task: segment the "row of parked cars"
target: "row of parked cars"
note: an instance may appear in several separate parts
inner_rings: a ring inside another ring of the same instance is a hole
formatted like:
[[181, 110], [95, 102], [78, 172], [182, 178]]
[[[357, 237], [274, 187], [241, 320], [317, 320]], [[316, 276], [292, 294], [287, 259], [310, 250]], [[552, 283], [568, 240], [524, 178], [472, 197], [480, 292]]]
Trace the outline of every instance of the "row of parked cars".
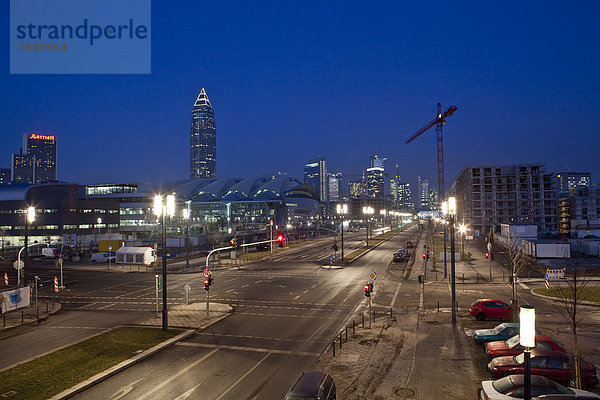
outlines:
[[393, 255], [393, 261], [396, 262], [405, 262], [409, 260], [410, 256], [408, 249], [413, 248], [414, 248], [414, 244], [411, 240], [407, 240], [405, 246], [400, 246], [400, 247]]
[[[473, 337], [475, 344], [482, 345], [489, 362], [487, 368], [490, 375], [497, 380], [483, 381], [479, 397], [480, 400], [498, 400], [520, 398], [524, 398], [524, 356], [519, 337], [520, 323], [503, 322], [492, 329], [475, 330]], [[574, 361], [563, 347], [537, 329], [536, 336], [536, 347], [531, 350], [531, 394], [534, 399], [600, 399], [599, 395], [583, 390], [575, 389]], [[470, 306], [470, 314], [479, 320], [490, 319], [510, 319], [512, 314], [512, 306], [498, 299], [479, 299]], [[583, 383], [586, 388], [592, 388], [599, 384], [595, 366], [584, 360], [581, 364], [583, 373]]]

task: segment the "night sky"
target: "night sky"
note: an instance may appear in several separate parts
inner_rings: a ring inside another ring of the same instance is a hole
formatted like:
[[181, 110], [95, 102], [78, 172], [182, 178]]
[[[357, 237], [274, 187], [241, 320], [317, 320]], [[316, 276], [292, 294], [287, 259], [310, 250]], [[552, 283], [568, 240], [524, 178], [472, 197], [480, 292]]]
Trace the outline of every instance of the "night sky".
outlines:
[[[600, 120], [600, 1], [570, 1], [484, 2], [358, 2], [344, 1], [260, 2], [154, 1], [152, 5], [152, 73], [148, 75], [9, 75], [8, 49], [4, 49], [0, 83], [0, 167], [10, 167], [10, 155], [19, 151], [23, 132], [53, 133], [59, 139], [59, 179], [79, 183], [148, 182], [189, 178], [189, 132], [193, 103], [204, 86], [214, 108], [217, 131], [217, 177], [244, 177], [281, 171], [302, 179], [303, 164], [317, 155], [326, 156], [329, 172], [360, 174], [368, 165], [369, 153], [387, 157], [386, 170], [392, 174], [397, 159], [402, 179], [414, 183], [418, 174], [436, 183], [437, 175], [435, 131], [431, 130], [408, 145], [405, 140], [434, 117], [436, 104], [457, 105], [458, 111], [448, 119], [444, 134], [447, 188], [465, 165], [545, 162], [549, 171], [564, 169], [592, 173], [592, 180], [600, 183], [600, 164], [598, 160]], [[9, 2], [1, 1], [3, 46], [8, 47]]]

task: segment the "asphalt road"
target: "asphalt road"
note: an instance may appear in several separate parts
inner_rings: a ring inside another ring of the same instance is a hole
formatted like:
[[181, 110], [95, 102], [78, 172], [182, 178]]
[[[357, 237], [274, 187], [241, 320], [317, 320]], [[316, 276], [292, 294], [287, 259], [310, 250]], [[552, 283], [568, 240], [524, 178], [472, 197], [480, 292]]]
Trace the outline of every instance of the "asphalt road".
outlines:
[[[414, 228], [407, 233], [402, 233], [343, 269], [324, 269], [322, 260], [328, 256], [330, 243], [276, 257], [272, 260], [252, 264], [238, 270], [234, 269], [213, 272], [216, 284], [211, 290], [211, 301], [230, 304], [235, 308], [232, 315], [173, 347], [166, 350], [79, 395], [80, 399], [134, 399], [157, 398], [186, 399], [282, 399], [299, 372], [312, 367], [356, 310], [366, 303], [362, 287], [371, 269], [383, 277], [387, 272], [392, 252], [414, 232]], [[173, 279], [183, 281], [197, 278], [182, 275]]]

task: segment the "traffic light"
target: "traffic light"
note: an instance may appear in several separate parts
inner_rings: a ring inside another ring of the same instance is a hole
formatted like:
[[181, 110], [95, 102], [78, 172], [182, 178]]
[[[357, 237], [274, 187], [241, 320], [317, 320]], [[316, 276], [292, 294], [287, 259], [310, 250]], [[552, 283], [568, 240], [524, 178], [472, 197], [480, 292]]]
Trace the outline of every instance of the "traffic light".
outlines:
[[427, 252], [426, 251], [422, 253], [424, 254], [422, 255], [423, 259], [427, 259]]
[[364, 287], [364, 292], [366, 297], [370, 297], [370, 284], [366, 284]]
[[279, 244], [279, 247], [283, 247], [284, 236], [280, 234], [277, 239]]
[[371, 293], [373, 292], [373, 282], [370, 282], [369, 284], [369, 288]]
[[237, 240], [236, 238], [232, 238], [230, 241], [230, 244], [233, 246], [237, 246]]
[[334, 241], [332, 247], [332, 249], [336, 252], [337, 252], [339, 248], [337, 244], [337, 241]]
[[430, 261], [430, 253], [431, 252], [427, 251], [426, 256], [426, 260], [429, 261]]
[[490, 255], [489, 252], [485, 252], [485, 258], [489, 258]]
[[211, 277], [207, 277], [209, 278], [204, 279], [205, 289], [206, 290], [208, 291], [210, 286], [213, 284], [214, 279]]

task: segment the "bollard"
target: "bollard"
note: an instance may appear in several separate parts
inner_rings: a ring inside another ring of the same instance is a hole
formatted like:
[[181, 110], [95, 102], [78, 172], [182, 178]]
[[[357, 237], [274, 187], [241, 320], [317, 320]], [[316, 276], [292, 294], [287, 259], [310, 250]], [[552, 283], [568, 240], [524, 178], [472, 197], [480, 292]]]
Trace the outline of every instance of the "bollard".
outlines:
[[46, 301], [45, 305], [46, 303], [46, 313], [48, 313], [48, 302]]
[[463, 280], [462, 278], [464, 284], [465, 281], [464, 274], [464, 273], [463, 274]]
[[339, 338], [339, 348], [342, 349], [342, 334], [340, 331]]
[[346, 325], [345, 330], [345, 334], [346, 342], [348, 342], [348, 328]]
[[332, 345], [333, 357], [335, 357], [335, 341], [332, 341]]
[[373, 323], [375, 323], [375, 321], [376, 311], [373, 311]]
[[390, 307], [390, 318], [393, 318], [393, 309], [394, 308]]
[[478, 280], [479, 276], [479, 275], [476, 271], [476, 281], [477, 285], [478, 283], [479, 278]]
[[440, 308], [439, 305], [439, 301], [437, 301], [437, 312], [439, 313]]
[[353, 319], [352, 324], [352, 332], [354, 336], [355, 333], [355, 322]]
[[438, 278], [438, 274], [436, 271], [436, 276], [435, 280], [437, 283]]
[[364, 314], [362, 314], [362, 328], [364, 328]]
[[2, 314], [3, 318], [3, 327], [7, 326], [6, 325], [6, 314], [4, 313]]
[[21, 321], [21, 325], [25, 324], [24, 323], [24, 311], [22, 311], [21, 316], [22, 316]]

